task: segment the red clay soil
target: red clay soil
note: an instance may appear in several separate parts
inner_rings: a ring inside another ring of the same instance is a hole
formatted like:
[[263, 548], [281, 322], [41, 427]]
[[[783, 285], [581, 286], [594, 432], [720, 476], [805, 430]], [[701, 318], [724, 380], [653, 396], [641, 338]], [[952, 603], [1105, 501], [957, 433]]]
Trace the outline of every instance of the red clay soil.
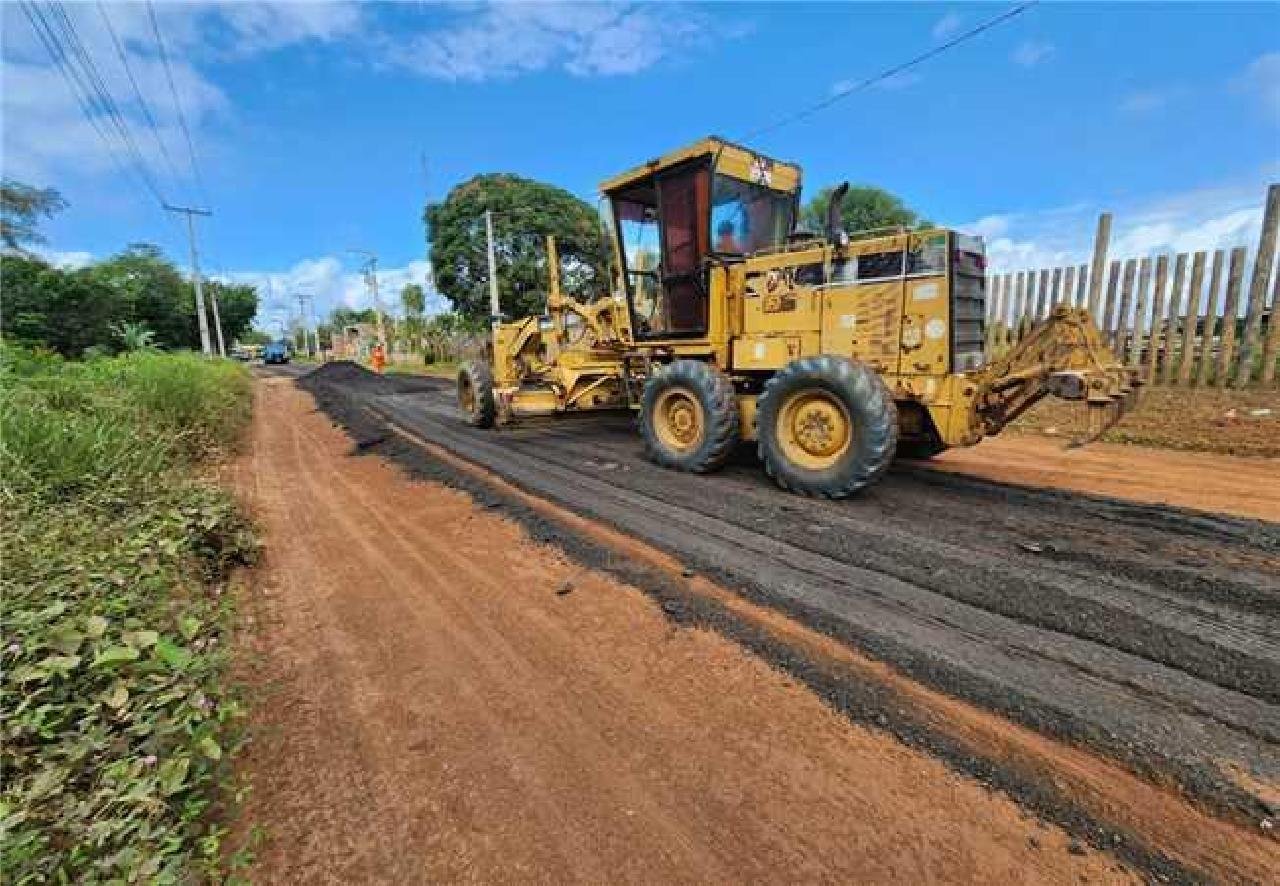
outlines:
[[716, 634], [673, 626], [642, 592], [574, 565], [459, 492], [409, 481], [381, 460], [349, 457], [351, 446], [286, 379], [260, 380], [252, 449], [238, 468], [239, 484], [265, 530], [267, 549], [244, 643], [250, 679], [262, 692], [253, 717], [254, 739], [240, 765], [253, 786], [244, 816], [268, 832], [250, 877], [267, 883], [447, 882], [1134, 882], [1137, 878], [1106, 853], [1073, 854], [1066, 833], [1032, 819], [1009, 799], [953, 772], [935, 759], [836, 715], [806, 689]]
[[978, 446], [948, 450], [927, 463], [933, 468], [1013, 484], [1050, 487], [1151, 503], [1163, 504], [1280, 522], [1280, 458], [1245, 457], [1198, 452], [1184, 452], [1131, 445], [1099, 442], [1080, 448], [1066, 448], [1066, 439], [1013, 434], [985, 439]]

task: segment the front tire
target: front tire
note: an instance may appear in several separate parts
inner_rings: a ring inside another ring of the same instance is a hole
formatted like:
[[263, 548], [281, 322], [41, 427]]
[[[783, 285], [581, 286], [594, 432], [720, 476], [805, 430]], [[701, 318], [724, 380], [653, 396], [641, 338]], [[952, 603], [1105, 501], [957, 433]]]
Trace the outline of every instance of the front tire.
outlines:
[[658, 371], [646, 383], [642, 397], [640, 416], [641, 432], [648, 457], [660, 466], [688, 472], [705, 473], [721, 467], [730, 456], [739, 438], [739, 411], [736, 395], [731, 382], [724, 374], [709, 364], [692, 360], [677, 360]]
[[468, 424], [480, 428], [490, 428], [494, 426], [496, 414], [496, 405], [493, 388], [492, 372], [487, 364], [479, 362], [467, 362], [460, 367], [457, 379], [457, 394], [458, 404], [464, 413]]
[[803, 495], [839, 499], [847, 497], [874, 483], [891, 464], [897, 445], [898, 423], [895, 402], [879, 374], [861, 362], [833, 356], [818, 356], [799, 359], [787, 365], [768, 381], [758, 403], [758, 450], [767, 472], [783, 489]]

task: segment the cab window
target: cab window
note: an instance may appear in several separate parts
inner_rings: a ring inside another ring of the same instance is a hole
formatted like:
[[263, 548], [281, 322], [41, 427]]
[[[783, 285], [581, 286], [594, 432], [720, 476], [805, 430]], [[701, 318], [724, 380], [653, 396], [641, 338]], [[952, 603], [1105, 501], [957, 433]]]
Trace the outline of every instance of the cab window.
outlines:
[[722, 255], [745, 255], [782, 246], [792, 226], [793, 201], [791, 195], [723, 175], [715, 175], [712, 194], [711, 219], [712, 252]]

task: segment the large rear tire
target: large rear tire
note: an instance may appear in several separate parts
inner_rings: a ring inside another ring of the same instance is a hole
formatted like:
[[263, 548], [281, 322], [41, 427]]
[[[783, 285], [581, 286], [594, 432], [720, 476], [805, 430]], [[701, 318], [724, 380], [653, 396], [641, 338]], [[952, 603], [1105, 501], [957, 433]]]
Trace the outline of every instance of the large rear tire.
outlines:
[[657, 464], [676, 470], [699, 473], [709, 472], [722, 466], [731, 454], [740, 434], [738, 404], [732, 384], [724, 374], [709, 364], [692, 360], [678, 360], [659, 370], [646, 383], [642, 397], [640, 415], [641, 432], [648, 457]]
[[840, 499], [850, 496], [875, 482], [889, 466], [897, 446], [898, 422], [893, 396], [877, 373], [863, 363], [835, 356], [812, 356], [791, 362], [767, 382], [758, 404], [758, 450], [767, 472], [783, 488], [802, 495]]
[[495, 422], [496, 412], [492, 373], [488, 365], [481, 362], [468, 362], [460, 366], [457, 381], [457, 392], [458, 404], [464, 413], [469, 424], [479, 428], [492, 428]]

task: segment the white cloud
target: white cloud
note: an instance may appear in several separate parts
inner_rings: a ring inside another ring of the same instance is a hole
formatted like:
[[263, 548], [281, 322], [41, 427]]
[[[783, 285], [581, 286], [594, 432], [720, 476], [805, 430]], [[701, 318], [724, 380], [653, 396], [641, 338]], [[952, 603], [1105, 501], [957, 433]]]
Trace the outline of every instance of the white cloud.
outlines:
[[[1255, 246], [1260, 228], [1265, 187], [1261, 180], [1247, 185], [1198, 189], [1171, 196], [1119, 204], [1112, 207], [1114, 221], [1109, 253], [1112, 258], [1138, 258], [1161, 254]], [[956, 227], [985, 237], [989, 265], [996, 273], [1079, 264], [1089, 261], [1099, 207], [1087, 204], [986, 216]]]
[[956, 12], [949, 12], [936, 21], [931, 30], [931, 34], [935, 41], [944, 41], [958, 34], [964, 22], [964, 16]]
[[1265, 113], [1275, 122], [1280, 123], [1280, 52], [1269, 52], [1254, 60], [1248, 65], [1243, 73], [1233, 80], [1232, 85], [1236, 91], [1256, 94], [1261, 101]]
[[[116, 172], [127, 151], [104, 114], [93, 113], [94, 123], [88, 121], [73, 90], [58, 71], [30, 23], [16, 4], [1, 4], [2, 43], [0, 113], [3, 120], [3, 174], [36, 183], [65, 182], [69, 178]], [[202, 161], [217, 153], [217, 131], [232, 109], [226, 94], [201, 70], [202, 65], [233, 55], [243, 56], [310, 40], [331, 40], [356, 30], [361, 10], [351, 3], [207, 4], [158, 3], [154, 7], [178, 98]], [[139, 154], [161, 183], [161, 190], [169, 199], [190, 199], [191, 177], [184, 138], [146, 6], [137, 3], [85, 4], [65, 4], [69, 24], [124, 120]], [[157, 128], [154, 136], [112, 38], [113, 30]], [[70, 45], [71, 36], [59, 28], [57, 17], [44, 13], [63, 44]], [[106, 132], [114, 147], [108, 148], [93, 124]]]
[[1027, 68], [1033, 67], [1050, 58], [1056, 51], [1056, 47], [1052, 44], [1044, 41], [1026, 40], [1021, 43], [1015, 48], [1010, 57], [1014, 63]]
[[33, 250], [38, 256], [51, 265], [71, 270], [83, 268], [95, 261], [93, 254], [85, 251], [63, 251], [48, 249], [38, 248]]
[[358, 4], [346, 2], [305, 2], [255, 3], [235, 3], [218, 7], [218, 17], [233, 39], [233, 51], [244, 54], [258, 53], [297, 43], [312, 41], [331, 42], [357, 32], [363, 22]]
[[[329, 255], [300, 260], [287, 269], [278, 271], [237, 271], [215, 276], [229, 281], [254, 285], [258, 288], [260, 299], [257, 324], [267, 328], [278, 322], [296, 316], [298, 309], [296, 296], [300, 294], [311, 296], [314, 302], [314, 317], [322, 320], [336, 307], [361, 309], [373, 306], [373, 300], [363, 273], [348, 267], [338, 256]], [[408, 283], [417, 283], [427, 291], [427, 313], [434, 314], [447, 309], [448, 305], [430, 284], [430, 263], [424, 260], [415, 260], [402, 267], [380, 268], [378, 272], [379, 297], [384, 310], [390, 315], [401, 314], [400, 292]]]
[[651, 4], [499, 3], [457, 10], [452, 24], [403, 39], [393, 37], [386, 39], [385, 61], [425, 76], [452, 81], [481, 81], [559, 68], [577, 76], [630, 74], [648, 68], [702, 38], [708, 31], [705, 15], [675, 4]]

